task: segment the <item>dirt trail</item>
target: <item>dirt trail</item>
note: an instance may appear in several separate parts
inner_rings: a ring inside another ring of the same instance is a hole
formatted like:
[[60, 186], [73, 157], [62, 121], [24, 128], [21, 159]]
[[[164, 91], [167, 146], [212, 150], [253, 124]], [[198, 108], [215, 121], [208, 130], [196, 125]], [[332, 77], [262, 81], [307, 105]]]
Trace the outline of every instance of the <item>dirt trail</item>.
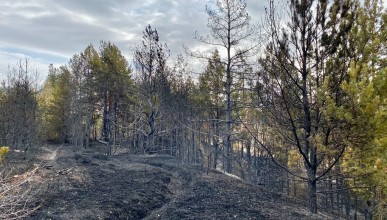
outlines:
[[140, 156], [118, 155], [108, 156], [96, 153], [96, 149], [92, 151], [74, 152], [70, 146], [52, 147], [45, 148], [42, 155], [46, 162], [40, 173], [42, 179], [46, 179], [43, 192], [36, 198], [42, 207], [27, 219], [186, 219], [333, 219], [332, 217], [324, 214], [310, 215], [307, 210], [301, 203], [225, 175], [215, 170], [208, 175], [200, 170], [200, 166], [180, 164], [172, 157], [164, 155]]
[[174, 158], [165, 155], [145, 156], [136, 156], [120, 155], [108, 156], [88, 151], [82, 153], [73, 151], [68, 145], [57, 148], [52, 147], [43, 149], [43, 153], [40, 158], [45, 160], [43, 167], [40, 172], [42, 179], [46, 179], [44, 193], [39, 195], [37, 199], [42, 203], [40, 209], [27, 219], [141, 219], [164, 207], [181, 193], [183, 188], [199, 170], [193, 166], [182, 166], [176, 162]]

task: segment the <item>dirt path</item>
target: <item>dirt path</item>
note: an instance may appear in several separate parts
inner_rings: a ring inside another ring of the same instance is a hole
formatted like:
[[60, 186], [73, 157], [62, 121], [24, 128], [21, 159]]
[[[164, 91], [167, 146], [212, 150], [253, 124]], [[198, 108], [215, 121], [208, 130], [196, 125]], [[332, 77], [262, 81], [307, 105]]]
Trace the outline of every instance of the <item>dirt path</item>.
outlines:
[[165, 156], [150, 156], [146, 157], [121, 155], [109, 156], [91, 152], [75, 153], [70, 146], [62, 146], [55, 149], [53, 147], [44, 149], [41, 158], [45, 160], [43, 168], [40, 174], [46, 180], [44, 192], [37, 198], [42, 204], [40, 209], [28, 219], [142, 219], [152, 214], [156, 210], [162, 209], [180, 193], [185, 185], [189, 182], [197, 168], [181, 166], [177, 164], [173, 157]]
[[207, 175], [201, 171], [199, 166], [180, 164], [172, 157], [164, 155], [142, 156], [115, 155], [109, 156], [99, 154], [94, 151], [76, 152], [69, 146], [62, 146], [58, 148], [52, 147], [44, 149], [42, 157], [46, 159], [45, 167], [41, 171], [42, 178], [47, 180], [44, 184], [44, 189], [37, 199], [41, 204], [41, 208], [27, 219], [185, 219], [332, 219], [332, 217], [324, 214], [310, 215], [307, 210], [301, 203], [257, 187], [215, 171]]

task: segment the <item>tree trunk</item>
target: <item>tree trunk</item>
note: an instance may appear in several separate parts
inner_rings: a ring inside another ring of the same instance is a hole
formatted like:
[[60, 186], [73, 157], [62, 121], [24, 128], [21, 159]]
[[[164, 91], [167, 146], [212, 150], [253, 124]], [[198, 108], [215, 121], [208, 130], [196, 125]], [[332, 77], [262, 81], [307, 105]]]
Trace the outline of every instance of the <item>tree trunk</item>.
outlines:
[[225, 147], [226, 167], [226, 171], [229, 173], [233, 172], [232, 171], [232, 152], [231, 133], [231, 84], [231, 80], [232, 82], [231, 75], [229, 67], [227, 71], [226, 88], [226, 119], [225, 138]]
[[365, 217], [365, 220], [372, 220], [373, 218], [372, 212], [370, 211], [371, 209], [371, 202], [372, 201], [368, 200], [366, 202], [365, 215], [364, 213]]
[[339, 183], [340, 181], [338, 175], [336, 178], [336, 191], [337, 189], [336, 198], [336, 208], [339, 214], [340, 212], [341, 214], [340, 199], [340, 194], [339, 190], [341, 187], [340, 188], [340, 183]]
[[109, 129], [108, 125], [109, 121], [109, 114], [107, 105], [106, 101], [105, 101], [103, 113], [103, 126], [102, 135], [103, 139], [105, 142], [109, 142], [110, 141], [109, 138]]
[[286, 174], [287, 184], [287, 194], [289, 197], [291, 192], [290, 191], [290, 179], [288, 171]]
[[246, 148], [247, 154], [246, 152], [247, 161], [247, 165], [248, 181], [252, 182], [250, 181], [252, 181], [251, 176], [251, 142], [248, 142], [246, 147], [247, 149]]
[[214, 144], [214, 155], [213, 168], [215, 169], [217, 168], [219, 153], [219, 137], [220, 131], [219, 126], [219, 122], [218, 117], [219, 119], [219, 115], [217, 112], [217, 120], [215, 120], [215, 126], [214, 124], [215, 129]]
[[296, 178], [297, 177], [293, 176], [293, 194], [294, 198], [297, 198], [297, 191]]
[[89, 148], [90, 144], [90, 138], [91, 122], [91, 118], [90, 118], [91, 116], [89, 112], [88, 111], [86, 118], [86, 123], [84, 137], [84, 146], [85, 148]]
[[[111, 127], [114, 127], [112, 128], [113, 132], [112, 130], [112, 135], [113, 141], [111, 149], [111, 154], [113, 154], [115, 150], [117, 142], [116, 137], [116, 133], [117, 133], [115, 124], [111, 123]], [[115, 112], [112, 112], [113, 118], [112, 116], [112, 120], [114, 120], [116, 124], [116, 121]]]
[[308, 205], [311, 213], [317, 213], [317, 189], [316, 174], [316, 170], [311, 168], [309, 168], [307, 174], [308, 172]]
[[316, 181], [310, 180], [308, 182], [308, 198], [309, 196], [308, 202], [309, 208], [312, 213], [317, 213], [317, 198], [316, 194], [317, 190], [317, 186]]
[[231, 20], [230, 10], [228, 10], [227, 15], [228, 18], [227, 41], [226, 47], [227, 51], [227, 58], [226, 79], [225, 89], [226, 91], [226, 118], [225, 139], [225, 148], [227, 160], [227, 165], [226, 169], [228, 173], [232, 173], [232, 153], [231, 132], [231, 122], [232, 124], [231, 113], [232, 109], [231, 108], [231, 88], [232, 82], [231, 63], [232, 65], [231, 56], [231, 49], [232, 45], [231, 40], [231, 26], [230, 18]]
[[192, 158], [190, 159], [191, 163], [196, 163], [196, 151], [195, 138], [195, 134], [192, 130], [191, 135], [191, 143], [192, 151], [191, 149], [192, 153]]
[[345, 205], [346, 217], [348, 218], [350, 217], [351, 209], [351, 205], [350, 196], [348, 190], [346, 190], [345, 195]]
[[329, 208], [331, 211], [332, 213], [334, 210], [334, 201], [333, 188], [333, 184], [332, 182], [333, 180], [331, 176], [329, 176], [328, 181], [329, 181], [328, 185], [329, 195]]

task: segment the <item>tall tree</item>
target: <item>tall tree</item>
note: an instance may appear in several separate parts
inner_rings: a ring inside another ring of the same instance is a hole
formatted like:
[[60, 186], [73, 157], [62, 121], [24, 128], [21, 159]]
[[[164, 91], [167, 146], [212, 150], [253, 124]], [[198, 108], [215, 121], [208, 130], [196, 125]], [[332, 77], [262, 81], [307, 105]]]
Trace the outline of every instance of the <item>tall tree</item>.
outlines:
[[220, 55], [218, 50], [215, 50], [212, 55], [208, 62], [207, 66], [205, 70], [199, 77], [199, 91], [197, 95], [198, 97], [198, 103], [201, 109], [203, 120], [208, 120], [204, 127], [207, 127], [210, 137], [205, 141], [207, 146], [212, 146], [212, 149], [207, 149], [214, 151], [208, 155], [209, 157], [212, 155], [213, 158], [208, 159], [213, 160], [212, 168], [216, 169], [218, 164], [219, 155], [221, 147], [221, 131], [222, 127], [221, 124], [224, 117], [224, 97], [223, 99], [224, 91], [224, 81], [225, 67], [221, 61]]
[[144, 152], [148, 151], [152, 148], [151, 143], [157, 135], [158, 125], [157, 123], [160, 119], [160, 102], [163, 95], [162, 92], [168, 77], [169, 73], [167, 69], [167, 60], [169, 56], [169, 51], [167, 48], [166, 44], [160, 43], [159, 36], [157, 30], [148, 25], [143, 32], [142, 44], [135, 49], [134, 56], [135, 68], [136, 68], [140, 92], [141, 101], [141, 110], [145, 120], [143, 122], [145, 126], [141, 126], [147, 129], [140, 129], [144, 136], [145, 140]]
[[[347, 145], [343, 131], [345, 125], [339, 120], [334, 120], [324, 112], [330, 107], [327, 103], [327, 96], [334, 97], [335, 105], [342, 105], [343, 94], [340, 88], [346, 77], [349, 63], [349, 59], [345, 59], [345, 52], [347, 48], [348, 33], [351, 29], [356, 11], [354, 2], [347, 0], [336, 0], [332, 1], [320, 0], [311, 1], [301, 0], [291, 0], [288, 4], [288, 22], [285, 28], [277, 18], [278, 12], [274, 1], [270, 1], [270, 7], [267, 11], [267, 23], [269, 40], [264, 57], [260, 62], [262, 68], [260, 82], [263, 89], [260, 91], [261, 103], [265, 110], [273, 131], [279, 134], [282, 143], [288, 143], [295, 148], [302, 158], [306, 172], [306, 176], [298, 175], [308, 182], [308, 200], [310, 212], [317, 213], [317, 181], [325, 175], [337, 164]], [[337, 58], [340, 65], [335, 67], [331, 65]], [[265, 149], [270, 148], [261, 142]]]
[[103, 114], [102, 117], [102, 136], [105, 142], [109, 144], [109, 153], [110, 155], [112, 150], [110, 142], [113, 141], [113, 145], [115, 145], [116, 138], [116, 127], [118, 118], [117, 118], [119, 110], [130, 91], [133, 86], [130, 76], [130, 70], [127, 61], [118, 48], [118, 47], [111, 43], [102, 41], [101, 44], [100, 55], [102, 64], [102, 68], [96, 79], [97, 86], [96, 88], [101, 104]]
[[70, 89], [71, 77], [70, 73], [67, 68], [63, 66], [59, 68], [55, 68], [52, 64], [49, 68], [49, 73], [43, 87], [43, 89], [39, 96], [39, 103], [42, 113], [40, 118], [42, 126], [41, 129], [44, 134], [44, 138], [47, 140], [62, 142], [67, 142], [70, 132], [68, 126], [70, 111]]
[[349, 42], [351, 49], [351, 58], [350, 75], [348, 81], [342, 86], [343, 90], [347, 95], [347, 100], [345, 108], [332, 108], [331, 115], [340, 115], [342, 120], [348, 121], [348, 136], [352, 137], [349, 141], [349, 148], [345, 155], [343, 162], [343, 168], [345, 172], [355, 178], [355, 185], [353, 185], [357, 192], [369, 201], [369, 203], [367, 219], [371, 219], [371, 211], [375, 218], [385, 219], [386, 208], [385, 206], [387, 199], [387, 184], [385, 180], [387, 177], [385, 167], [387, 167], [387, 143], [386, 139], [387, 135], [387, 65], [387, 14], [383, 6], [383, 1], [375, 0], [365, 0], [359, 9], [354, 28], [351, 30]]
[[71, 132], [71, 141], [76, 147], [80, 146], [89, 147], [89, 142], [93, 123], [96, 116], [96, 105], [98, 100], [96, 86], [97, 88], [97, 78], [102, 70], [102, 63], [97, 50], [96, 51], [92, 45], [88, 45], [83, 52], [78, 55], [74, 55], [69, 62], [69, 70], [71, 74], [71, 83], [72, 87], [70, 91], [71, 96], [70, 105], [71, 111], [68, 124]]
[[232, 125], [233, 121], [232, 116], [232, 87], [234, 75], [234, 70], [237, 65], [240, 58], [249, 56], [249, 52], [254, 49], [257, 45], [249, 46], [247, 40], [255, 34], [254, 28], [250, 24], [250, 18], [246, 10], [247, 5], [246, 0], [217, 0], [216, 3], [217, 8], [213, 9], [207, 6], [206, 8], [206, 12], [209, 18], [207, 26], [210, 30], [210, 36], [196, 36], [196, 39], [203, 43], [213, 46], [220, 47], [225, 50], [226, 57], [222, 61], [225, 66], [225, 111], [226, 117], [225, 121], [224, 142], [224, 159], [226, 162], [226, 172], [232, 172], [232, 157], [233, 153], [232, 138]]

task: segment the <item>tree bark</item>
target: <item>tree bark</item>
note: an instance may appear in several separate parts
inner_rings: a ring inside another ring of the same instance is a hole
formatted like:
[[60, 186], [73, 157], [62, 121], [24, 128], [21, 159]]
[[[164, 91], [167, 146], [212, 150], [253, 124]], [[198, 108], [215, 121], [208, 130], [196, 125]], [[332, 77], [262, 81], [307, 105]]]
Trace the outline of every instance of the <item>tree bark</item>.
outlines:
[[309, 208], [312, 213], [317, 213], [317, 193], [316, 195], [317, 189], [317, 182], [314, 180], [308, 180], [308, 202]]

